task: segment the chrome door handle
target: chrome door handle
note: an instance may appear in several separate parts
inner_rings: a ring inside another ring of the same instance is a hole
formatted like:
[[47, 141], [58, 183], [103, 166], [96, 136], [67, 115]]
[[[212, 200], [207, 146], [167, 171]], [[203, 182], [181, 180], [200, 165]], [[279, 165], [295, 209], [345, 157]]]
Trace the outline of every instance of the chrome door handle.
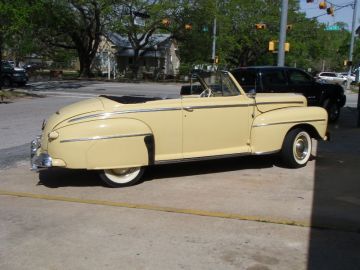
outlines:
[[193, 112], [193, 108], [189, 107], [184, 107], [184, 110], [189, 112]]

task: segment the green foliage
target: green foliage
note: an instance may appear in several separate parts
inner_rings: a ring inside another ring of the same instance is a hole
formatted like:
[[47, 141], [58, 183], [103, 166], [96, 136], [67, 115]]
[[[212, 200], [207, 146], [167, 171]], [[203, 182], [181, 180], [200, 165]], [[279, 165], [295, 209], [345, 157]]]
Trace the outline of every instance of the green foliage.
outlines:
[[[205, 63], [210, 61], [212, 48], [212, 33], [214, 18], [217, 18], [216, 54], [219, 58], [221, 66], [232, 67], [250, 65], [272, 65], [276, 63], [276, 54], [268, 52], [268, 41], [278, 40], [279, 32], [280, 5], [278, 0], [210, 0], [129, 0], [40, 0], [36, 1], [22, 0], [0, 0], [0, 48], [2, 39], [6, 48], [19, 59], [31, 53], [39, 53], [54, 59], [58, 62], [69, 62], [75, 53], [81, 62], [82, 75], [89, 75], [91, 63], [99, 44], [101, 35], [110, 31], [119, 33], [128, 37], [136, 54], [134, 64], [140, 52], [148, 47], [153, 33], [170, 33], [178, 40], [181, 63], [181, 72], [196, 63]], [[290, 44], [290, 52], [286, 53], [286, 65], [320, 71], [324, 66], [326, 70], [344, 70], [343, 61], [348, 58], [350, 35], [344, 23], [338, 23], [342, 31], [326, 31], [325, 26], [313, 19], [308, 19], [299, 9], [299, 0], [289, 0], [288, 21], [292, 28], [287, 34], [287, 40]], [[135, 12], [140, 12], [148, 15], [143, 26], [135, 24]], [[358, 40], [355, 46], [354, 63], [358, 63], [360, 56], [360, 45]], [[257, 23], [266, 23], [266, 29], [258, 30], [254, 28]], [[168, 25], [161, 23], [164, 18], [170, 20]], [[185, 28], [185, 24], [191, 24], [191, 30]]]
[[[181, 40], [180, 49], [181, 60], [187, 63], [192, 63], [200, 61], [208, 62], [211, 56], [212, 32], [213, 18], [217, 17], [217, 44], [216, 53], [219, 57], [221, 65], [229, 68], [238, 66], [257, 65], [276, 65], [277, 59], [277, 54], [268, 51], [268, 41], [279, 39], [280, 16], [279, 1], [267, 0], [229, 0], [223, 1], [212, 1], [184, 1], [193, 5], [189, 8], [183, 7], [184, 17], [193, 23], [193, 30]], [[338, 23], [342, 31], [325, 31], [325, 26], [313, 19], [306, 18], [304, 13], [299, 12], [299, 1], [289, 0], [288, 23], [292, 25], [292, 29], [287, 32], [287, 40], [290, 44], [290, 52], [286, 53], [286, 65], [300, 67], [306, 69], [321, 70], [325, 62], [325, 69], [332, 70], [343, 70], [343, 60], [348, 58], [349, 39], [350, 35], [343, 23]], [[258, 30], [254, 28], [257, 23], [266, 23], [266, 29]], [[203, 25], [208, 25], [209, 31], [205, 33], [201, 31]], [[360, 54], [360, 49], [357, 49], [354, 57]]]

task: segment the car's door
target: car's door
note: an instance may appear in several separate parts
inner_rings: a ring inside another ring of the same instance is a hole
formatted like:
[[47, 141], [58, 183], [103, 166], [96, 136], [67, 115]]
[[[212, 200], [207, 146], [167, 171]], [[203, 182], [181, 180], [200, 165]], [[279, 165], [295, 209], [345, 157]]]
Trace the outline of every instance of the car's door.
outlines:
[[[211, 86], [216, 91], [215, 96], [206, 97], [192, 96], [188, 97], [184, 96], [182, 100], [183, 114], [183, 158], [192, 158], [208, 156], [213, 156], [242, 153], [246, 153], [250, 152], [249, 144], [250, 120], [253, 108], [251, 99], [239, 92], [235, 96], [229, 95], [219, 95], [219, 89], [229, 87], [233, 87], [230, 81], [225, 82], [223, 81], [221, 86]], [[226, 79], [231, 80], [228, 76]]]
[[289, 87], [293, 92], [302, 94], [306, 97], [308, 101], [308, 105], [313, 105], [317, 104], [320, 97], [319, 96], [321, 93], [318, 88], [319, 87], [318, 85], [312, 77], [308, 74], [300, 70], [296, 69], [289, 69], [288, 71], [289, 83]]
[[261, 75], [260, 73], [262, 85], [262, 92], [270, 93], [274, 93], [289, 92], [288, 83], [286, 77], [286, 75], [283, 69], [274, 68], [270, 69], [265, 69], [261, 70]]

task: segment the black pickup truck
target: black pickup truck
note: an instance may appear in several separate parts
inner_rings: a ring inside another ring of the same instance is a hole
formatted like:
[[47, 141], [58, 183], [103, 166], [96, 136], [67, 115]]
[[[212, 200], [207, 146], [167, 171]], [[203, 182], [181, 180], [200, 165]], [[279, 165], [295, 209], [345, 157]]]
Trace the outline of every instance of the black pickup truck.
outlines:
[[300, 93], [304, 95], [307, 99], [309, 106], [322, 106], [328, 111], [329, 117], [329, 122], [335, 122], [338, 120], [340, 113], [340, 108], [344, 106], [346, 101], [346, 97], [344, 93], [344, 89], [339, 85], [317, 82], [309, 73], [297, 68], [269, 66], [254, 66], [250, 67], [243, 67], [232, 70], [231, 72], [245, 91], [248, 93], [267, 93], [276, 92], [280, 93], [291, 92]]

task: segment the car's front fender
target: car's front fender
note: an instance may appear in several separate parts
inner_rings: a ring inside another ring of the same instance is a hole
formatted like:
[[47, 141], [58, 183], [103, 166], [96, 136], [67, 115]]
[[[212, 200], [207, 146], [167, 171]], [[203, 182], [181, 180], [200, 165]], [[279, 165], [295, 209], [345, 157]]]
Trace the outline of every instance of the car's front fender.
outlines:
[[312, 137], [326, 139], [326, 133], [328, 117], [326, 110], [320, 107], [293, 107], [291, 108], [286, 108], [270, 111], [259, 115], [254, 119], [251, 130], [251, 139], [250, 143], [253, 154], [261, 154], [275, 152], [281, 149], [286, 134], [294, 127], [299, 126], [307, 130]]

